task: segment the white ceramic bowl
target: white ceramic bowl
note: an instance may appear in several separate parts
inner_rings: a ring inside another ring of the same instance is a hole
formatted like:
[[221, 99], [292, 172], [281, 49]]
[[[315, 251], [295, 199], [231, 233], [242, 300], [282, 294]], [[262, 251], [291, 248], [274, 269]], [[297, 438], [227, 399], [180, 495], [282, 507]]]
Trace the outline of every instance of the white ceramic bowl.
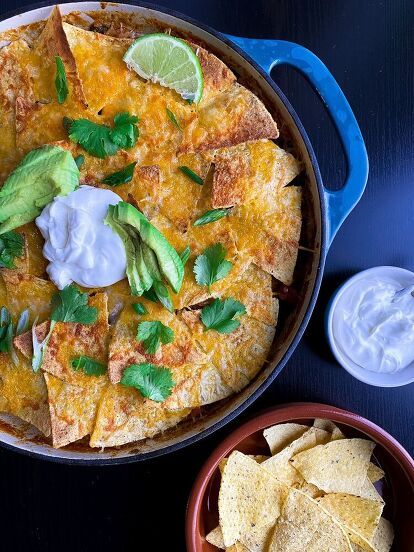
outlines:
[[390, 266], [379, 266], [368, 269], [356, 274], [339, 287], [330, 300], [327, 310], [325, 320], [325, 331], [332, 351], [335, 357], [342, 367], [358, 380], [371, 385], [382, 387], [396, 387], [405, 385], [414, 382], [414, 362], [399, 372], [391, 374], [374, 372], [363, 368], [351, 360], [338, 345], [335, 340], [333, 333], [333, 317], [337, 305], [344, 292], [358, 281], [374, 276], [379, 278], [384, 277], [390, 277], [397, 278], [401, 283], [401, 287], [407, 286], [413, 283], [414, 279], [414, 273], [408, 270], [402, 268]]

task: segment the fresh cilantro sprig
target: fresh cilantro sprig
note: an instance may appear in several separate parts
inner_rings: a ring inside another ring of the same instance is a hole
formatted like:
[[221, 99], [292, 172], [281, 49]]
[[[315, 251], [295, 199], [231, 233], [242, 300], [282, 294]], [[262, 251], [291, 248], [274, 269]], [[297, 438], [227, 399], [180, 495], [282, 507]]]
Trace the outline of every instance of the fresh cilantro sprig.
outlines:
[[148, 312], [145, 306], [141, 303], [134, 303], [133, 302], [132, 307], [138, 315], [144, 315], [148, 313]]
[[65, 67], [63, 61], [60, 56], [55, 56], [56, 66], [56, 71], [55, 84], [57, 95], [57, 99], [59, 104], [63, 104], [68, 97], [69, 91], [66, 74]]
[[174, 125], [179, 131], [182, 131], [182, 128], [173, 112], [167, 108], [166, 107], [166, 112], [168, 117]]
[[19, 232], [10, 231], [0, 235], [0, 268], [6, 268], [11, 269], [15, 268], [14, 261], [16, 257], [21, 257], [23, 254], [23, 248], [24, 242], [23, 237]]
[[201, 226], [209, 223], [214, 222], [230, 214], [231, 208], [224, 208], [220, 209], [214, 209], [207, 211], [194, 222], [192, 226]]
[[120, 113], [114, 116], [114, 126], [112, 128], [104, 124], [99, 124], [84, 118], [74, 120], [64, 119], [64, 124], [68, 129], [69, 137], [73, 142], [77, 143], [84, 148], [87, 152], [96, 157], [103, 158], [115, 154], [120, 149], [127, 149], [134, 146], [139, 136], [139, 131], [136, 125], [139, 121], [137, 117], [133, 116], [128, 113]]
[[193, 171], [193, 170], [186, 166], [178, 166], [179, 170], [189, 178], [197, 184], [202, 186], [204, 183], [203, 179]]
[[102, 181], [104, 183], [111, 186], [117, 186], [121, 184], [130, 182], [132, 180], [137, 162], [133, 162], [122, 169], [105, 177]]
[[137, 340], [142, 342], [146, 353], [151, 354], [155, 354], [161, 345], [171, 343], [174, 339], [174, 333], [172, 329], [166, 326], [161, 321], [145, 321], [138, 324]]
[[52, 306], [53, 310], [51, 316], [52, 321], [71, 322], [85, 324], [92, 324], [96, 322], [98, 315], [98, 309], [95, 307], [90, 307], [88, 304], [88, 294], [81, 292], [73, 285], [68, 285], [53, 296], [52, 301]]
[[174, 387], [174, 382], [172, 376], [171, 371], [167, 368], [149, 363], [142, 363], [128, 366], [124, 371], [121, 380], [121, 384], [127, 386], [136, 388], [144, 397], [157, 402], [162, 402], [171, 395], [172, 388]]
[[210, 290], [210, 286], [227, 275], [233, 266], [230, 261], [225, 260], [227, 252], [222, 244], [218, 243], [209, 247], [204, 250], [203, 254], [198, 256], [194, 265], [194, 272], [197, 283], [202, 286], [208, 286]]
[[81, 371], [85, 374], [89, 376], [100, 376], [106, 373], [106, 366], [90, 357], [85, 355], [80, 356], [76, 357], [71, 360], [71, 367], [76, 371]]
[[236, 318], [246, 313], [245, 306], [232, 298], [228, 298], [223, 301], [217, 298], [210, 304], [204, 307], [201, 312], [201, 319], [206, 329], [213, 329], [220, 333], [227, 334], [232, 332], [240, 326], [240, 321]]

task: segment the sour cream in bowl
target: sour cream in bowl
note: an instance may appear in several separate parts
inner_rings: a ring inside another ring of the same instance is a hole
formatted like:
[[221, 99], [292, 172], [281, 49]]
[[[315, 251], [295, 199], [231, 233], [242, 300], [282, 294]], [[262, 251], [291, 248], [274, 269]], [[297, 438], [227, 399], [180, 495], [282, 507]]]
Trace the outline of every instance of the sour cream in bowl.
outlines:
[[384, 387], [393, 387], [405, 385], [414, 382], [414, 298], [410, 293], [394, 295], [399, 291], [414, 284], [414, 273], [401, 268], [389, 266], [380, 266], [363, 271], [350, 278], [336, 291], [329, 304], [325, 319], [326, 332], [333, 354], [341, 365], [352, 375], [361, 381], [372, 385]]

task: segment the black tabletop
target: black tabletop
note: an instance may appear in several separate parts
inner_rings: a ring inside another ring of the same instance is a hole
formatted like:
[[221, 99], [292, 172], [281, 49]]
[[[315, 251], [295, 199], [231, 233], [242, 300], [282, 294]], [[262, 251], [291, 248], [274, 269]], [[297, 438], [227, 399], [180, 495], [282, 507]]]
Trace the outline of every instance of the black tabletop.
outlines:
[[[315, 401], [332, 404], [358, 413], [384, 427], [414, 455], [414, 385], [391, 389], [375, 388], [356, 381], [334, 361], [324, 337], [322, 317], [329, 296], [345, 278], [362, 269], [378, 265], [393, 265], [414, 269], [414, 199], [413, 114], [414, 50], [413, 46], [414, 4], [408, 0], [223, 0], [158, 0], [158, 4], [180, 11], [221, 31], [241, 36], [284, 39], [300, 43], [313, 51], [326, 63], [344, 91], [360, 124], [370, 159], [370, 177], [365, 195], [339, 232], [330, 250], [318, 305], [304, 338], [279, 378], [241, 417], [210, 438], [177, 453], [147, 463], [105, 468], [67, 466], [37, 461], [0, 448], [1, 541], [4, 551], [123, 550], [184, 550], [184, 523], [187, 498], [198, 470], [218, 442], [246, 418], [269, 406], [289, 401]], [[298, 112], [315, 148], [326, 185], [337, 187], [343, 182], [345, 166], [338, 140], [321, 104], [301, 77], [288, 69], [277, 69], [274, 76]], [[0, 0], [0, 13], [31, 3], [24, 0]]]

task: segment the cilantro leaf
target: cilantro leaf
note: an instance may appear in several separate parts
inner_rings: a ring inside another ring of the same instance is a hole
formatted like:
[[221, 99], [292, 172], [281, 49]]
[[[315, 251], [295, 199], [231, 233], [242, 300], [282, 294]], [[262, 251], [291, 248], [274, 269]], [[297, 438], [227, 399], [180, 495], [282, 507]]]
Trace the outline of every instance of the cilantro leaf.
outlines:
[[214, 209], [207, 211], [192, 224], [195, 226], [201, 226], [209, 223], [214, 222], [224, 217], [229, 215], [231, 208], [223, 208], [221, 209]]
[[201, 319], [206, 329], [213, 329], [220, 333], [230, 333], [235, 330], [240, 326], [240, 321], [234, 318], [246, 313], [245, 305], [231, 298], [226, 299], [223, 301], [217, 298], [210, 304], [204, 307], [201, 312]]
[[124, 371], [122, 376], [121, 383], [126, 386], [135, 387], [144, 397], [157, 402], [163, 402], [171, 393], [174, 383], [170, 369], [160, 366], [156, 366], [150, 363], [142, 363], [128, 366]]
[[82, 118], [80, 119], [74, 120], [70, 126], [69, 135], [70, 140], [80, 145], [89, 153], [94, 156], [102, 159], [108, 156], [113, 155], [119, 150], [118, 146], [111, 140], [110, 136], [111, 130], [109, 126], [95, 123], [86, 119]]
[[178, 130], [182, 131], [182, 129], [176, 117], [172, 111], [167, 108], [166, 109], [167, 115], [171, 121]]
[[203, 185], [204, 183], [203, 179], [193, 171], [193, 170], [186, 166], [178, 166], [179, 170], [188, 177], [192, 180], [199, 185]]
[[10, 231], [0, 235], [0, 268], [7, 268], [11, 269], [15, 268], [14, 259], [23, 255], [23, 246], [24, 242], [23, 237], [19, 232]]
[[91, 376], [100, 376], [106, 373], [106, 366], [90, 357], [85, 355], [80, 356], [76, 357], [71, 360], [71, 366], [74, 370], [79, 371], [79, 370], [83, 371], [86, 375]]
[[187, 263], [191, 253], [191, 250], [189, 246], [187, 245], [185, 249], [180, 253], [180, 258], [184, 267], [186, 263]]
[[69, 285], [54, 295], [52, 299], [52, 304], [53, 310], [50, 318], [54, 321], [71, 322], [85, 324], [92, 324], [96, 322], [98, 315], [98, 311], [96, 307], [90, 307], [88, 304], [88, 294], [80, 292], [74, 285]]
[[135, 124], [139, 119], [126, 113], [119, 113], [114, 118], [114, 127], [112, 128], [104, 124], [99, 124], [83, 118], [72, 121], [68, 118], [64, 118], [64, 126], [69, 129], [69, 138], [74, 142], [82, 146], [87, 152], [96, 157], [103, 158], [115, 154], [120, 148], [130, 148], [134, 146], [138, 137], [139, 133], [138, 129]]
[[104, 183], [111, 186], [116, 186], [121, 184], [130, 182], [133, 178], [135, 166], [136, 166], [137, 162], [133, 162], [121, 170], [111, 174], [105, 177], [102, 181]]
[[60, 56], [55, 56], [56, 66], [56, 71], [55, 84], [57, 95], [58, 103], [63, 104], [67, 98], [69, 92], [65, 68], [63, 61]]
[[132, 307], [138, 315], [144, 315], [148, 313], [148, 312], [145, 306], [141, 303], [135, 303], [131, 305], [133, 306]]
[[196, 280], [199, 285], [209, 287], [214, 283], [228, 275], [233, 265], [230, 261], [224, 260], [227, 252], [222, 244], [218, 243], [205, 249], [203, 253], [197, 257], [194, 267], [194, 271]]
[[174, 331], [159, 321], [145, 321], [138, 324], [137, 340], [142, 341], [146, 353], [151, 354], [155, 354], [161, 345], [171, 343], [174, 339]]
[[138, 127], [136, 125], [139, 121], [138, 117], [129, 115], [131, 114], [124, 112], [114, 116], [114, 127], [110, 133], [110, 138], [114, 144], [115, 144], [120, 148], [125, 149], [133, 147], [138, 139], [139, 133]]

